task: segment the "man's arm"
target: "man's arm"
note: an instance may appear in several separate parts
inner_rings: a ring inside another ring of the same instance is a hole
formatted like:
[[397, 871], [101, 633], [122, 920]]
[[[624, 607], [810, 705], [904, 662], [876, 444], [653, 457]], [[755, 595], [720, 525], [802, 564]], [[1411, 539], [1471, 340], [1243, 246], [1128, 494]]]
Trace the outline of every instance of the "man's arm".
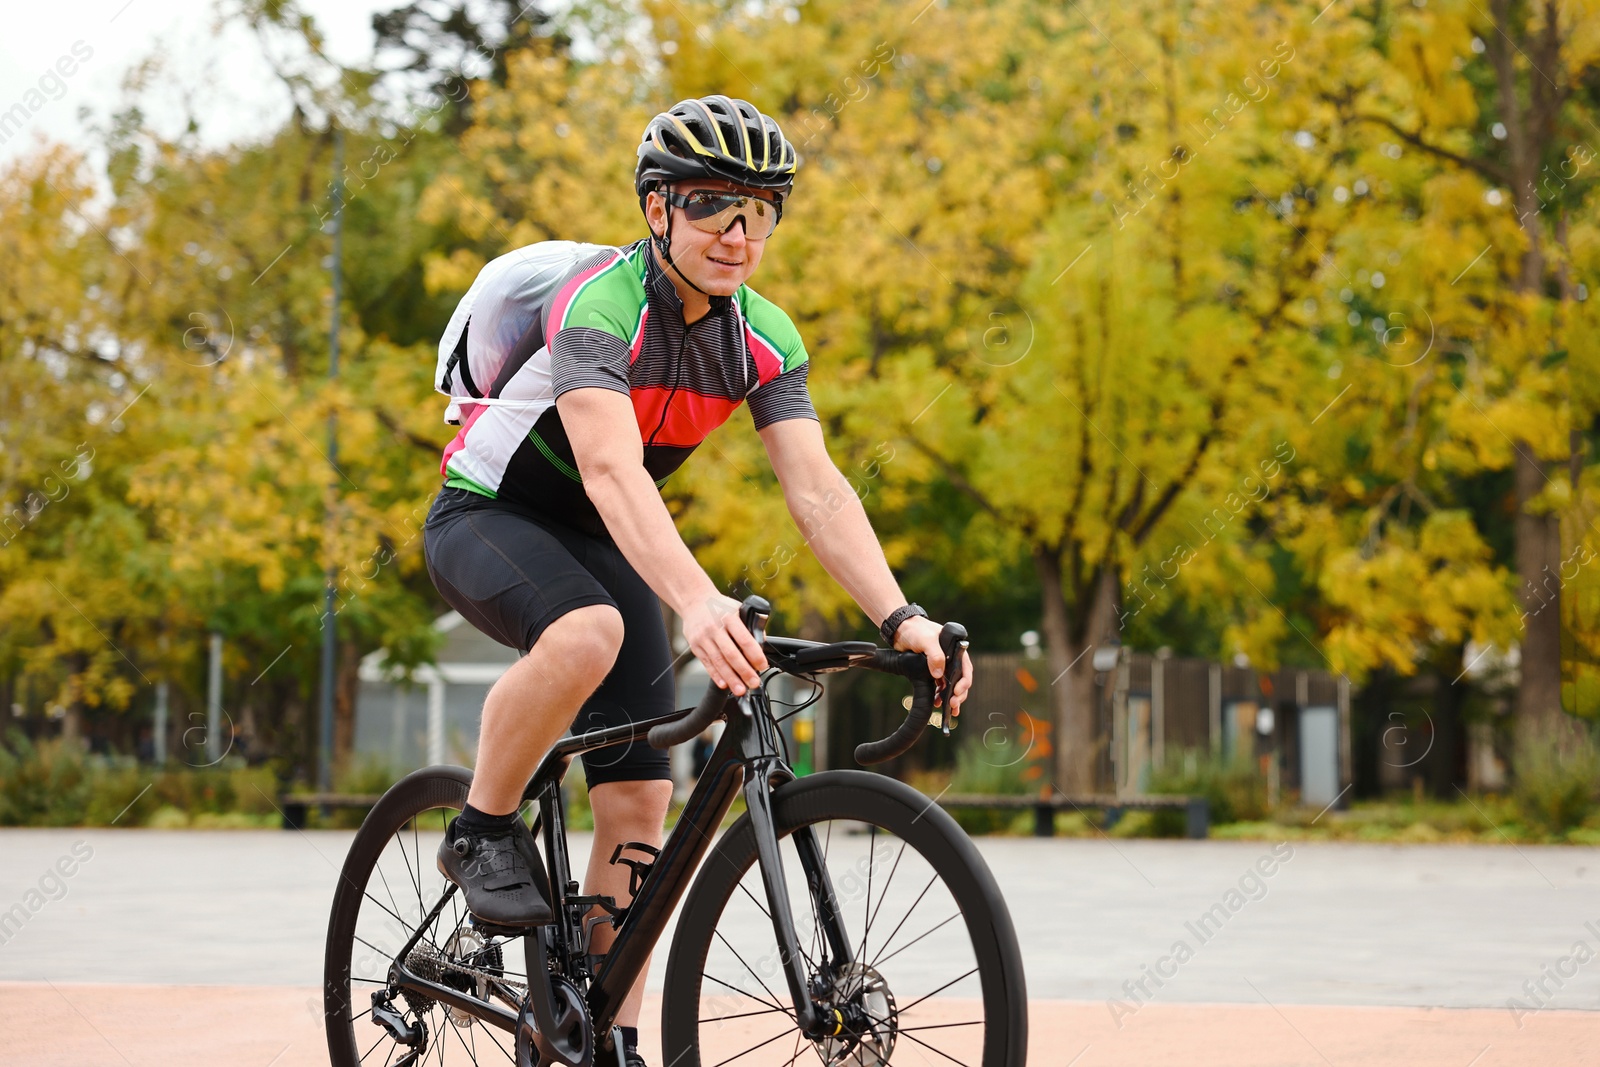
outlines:
[[720, 593], [683, 542], [658, 491], [643, 464], [643, 446], [630, 396], [612, 389], [595, 387], [567, 390], [555, 400], [587, 494], [625, 558], [656, 593], [683, 618], [685, 636], [718, 687], [731, 688], [737, 696], [760, 680], [757, 672], [767, 664], [759, 647], [737, 617], [738, 602]]
[[[806, 417], [778, 421], [759, 431], [783, 491], [791, 515], [824, 569], [848, 591], [876, 626], [907, 601], [889, 567], [879, 541], [855, 492], [828, 456], [818, 421]], [[938, 642], [941, 626], [928, 619], [913, 616], [901, 624], [895, 640], [896, 648], [924, 653], [934, 677], [943, 677], [944, 658]], [[953, 710], [958, 710], [971, 684], [971, 668], [968, 660], [951, 701]]]

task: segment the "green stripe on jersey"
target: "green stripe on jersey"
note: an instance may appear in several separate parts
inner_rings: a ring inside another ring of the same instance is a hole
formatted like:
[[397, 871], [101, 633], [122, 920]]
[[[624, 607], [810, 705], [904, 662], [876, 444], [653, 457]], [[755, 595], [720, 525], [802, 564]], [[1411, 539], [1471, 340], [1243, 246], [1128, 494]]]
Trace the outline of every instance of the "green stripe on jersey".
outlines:
[[446, 487], [457, 488], [473, 492], [491, 499], [497, 499], [497, 494], [493, 491], [464, 476], [452, 472], [444, 483]]
[[625, 255], [618, 258], [581, 284], [569, 303], [557, 329], [584, 327], [595, 329], [615, 336], [625, 344], [632, 343], [648, 302], [644, 286], [642, 260]]
[[798, 330], [788, 315], [780, 308], [747, 286], [741, 286], [737, 295], [741, 310], [750, 328], [779, 353], [782, 360], [782, 371], [788, 371], [806, 362], [808, 356]]

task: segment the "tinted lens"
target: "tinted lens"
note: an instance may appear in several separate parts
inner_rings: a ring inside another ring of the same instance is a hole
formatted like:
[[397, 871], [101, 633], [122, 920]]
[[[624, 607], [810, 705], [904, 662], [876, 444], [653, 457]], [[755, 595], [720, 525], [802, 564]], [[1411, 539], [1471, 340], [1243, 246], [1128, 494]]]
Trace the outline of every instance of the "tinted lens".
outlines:
[[774, 203], [762, 198], [711, 192], [690, 193], [682, 205], [687, 219], [702, 230], [715, 233], [723, 233], [743, 216], [746, 237], [750, 239], [763, 239], [771, 233], [777, 222], [777, 209]]

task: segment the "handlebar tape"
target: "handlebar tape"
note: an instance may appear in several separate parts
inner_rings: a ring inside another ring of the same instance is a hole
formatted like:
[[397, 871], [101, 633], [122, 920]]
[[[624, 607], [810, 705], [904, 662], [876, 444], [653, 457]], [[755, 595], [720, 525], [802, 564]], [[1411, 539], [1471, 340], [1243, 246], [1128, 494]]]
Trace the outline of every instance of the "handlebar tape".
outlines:
[[930, 719], [936, 694], [940, 695], [947, 710], [950, 696], [962, 675], [961, 651], [969, 635], [959, 623], [948, 623], [941, 629], [940, 642], [946, 664], [943, 680], [938, 683], [930, 676], [925, 657], [920, 653], [879, 649], [870, 668], [886, 673], [899, 674], [911, 680], [913, 688], [912, 704], [906, 718], [891, 735], [881, 740], [860, 745], [855, 749], [855, 759], [862, 765], [881, 763], [901, 755], [913, 746]]

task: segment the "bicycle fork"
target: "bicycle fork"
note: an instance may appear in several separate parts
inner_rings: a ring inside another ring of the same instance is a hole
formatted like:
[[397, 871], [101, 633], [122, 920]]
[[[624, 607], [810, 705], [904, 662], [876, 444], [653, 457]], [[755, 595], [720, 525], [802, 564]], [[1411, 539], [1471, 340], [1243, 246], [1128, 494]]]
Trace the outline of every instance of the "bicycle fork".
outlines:
[[[814, 1002], [806, 969], [806, 959], [799, 946], [771, 804], [772, 783], [775, 779], [790, 780], [794, 777], [775, 750], [775, 738], [764, 735], [773, 729], [768, 715], [745, 713], [744, 753], [750, 767], [743, 789], [774, 933], [797, 1024], [807, 1037], [814, 1039], [838, 1034], [844, 1023], [836, 1010], [821, 1008]], [[854, 958], [840, 915], [832, 883], [812, 829], [804, 826], [793, 835], [812, 901], [835, 966], [848, 964]]]

